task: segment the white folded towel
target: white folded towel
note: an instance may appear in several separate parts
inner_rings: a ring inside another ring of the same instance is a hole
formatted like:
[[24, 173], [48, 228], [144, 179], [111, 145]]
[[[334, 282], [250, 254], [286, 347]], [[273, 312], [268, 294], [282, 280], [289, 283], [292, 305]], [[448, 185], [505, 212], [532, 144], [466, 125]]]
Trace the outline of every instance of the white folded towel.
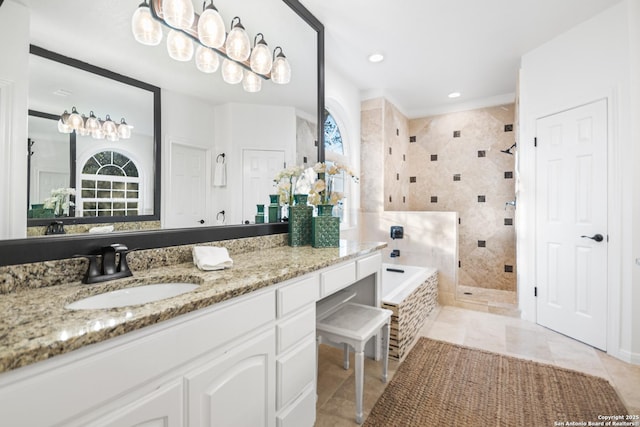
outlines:
[[207, 271], [212, 270], [219, 270], [232, 267], [233, 261], [229, 256], [227, 249], [225, 248], [209, 246], [193, 246], [193, 259], [194, 263], [199, 269]]
[[115, 226], [111, 225], [107, 225], [109, 226], [99, 226], [93, 227], [89, 229], [89, 233], [108, 233], [113, 232]]

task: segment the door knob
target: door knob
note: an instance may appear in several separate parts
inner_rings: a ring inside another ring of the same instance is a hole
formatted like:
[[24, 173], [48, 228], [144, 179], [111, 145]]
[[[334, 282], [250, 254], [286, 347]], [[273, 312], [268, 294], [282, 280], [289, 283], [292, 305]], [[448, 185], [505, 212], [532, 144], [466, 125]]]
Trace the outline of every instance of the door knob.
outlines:
[[198, 221], [200, 224], [204, 224], [206, 222], [202, 219]]
[[596, 234], [593, 236], [589, 236], [583, 235], [580, 237], [584, 238], [588, 238], [593, 240], [597, 242], [601, 242], [605, 239], [604, 238], [601, 234]]

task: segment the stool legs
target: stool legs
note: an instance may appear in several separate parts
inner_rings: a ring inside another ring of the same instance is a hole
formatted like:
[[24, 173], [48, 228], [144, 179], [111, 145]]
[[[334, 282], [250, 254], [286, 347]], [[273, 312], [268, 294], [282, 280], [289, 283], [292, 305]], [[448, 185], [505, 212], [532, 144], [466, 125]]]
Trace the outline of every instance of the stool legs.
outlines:
[[343, 343], [343, 366], [345, 370], [348, 370], [349, 368], [349, 346], [347, 343]]
[[364, 349], [362, 345], [354, 352], [355, 364], [355, 383], [356, 405], [356, 422], [361, 425], [363, 421], [363, 397], [364, 375]]
[[385, 383], [387, 382], [388, 374], [388, 363], [389, 349], [390, 327], [390, 322], [387, 322], [382, 328], [382, 343], [381, 341], [382, 349], [382, 359], [383, 365], [382, 382]]

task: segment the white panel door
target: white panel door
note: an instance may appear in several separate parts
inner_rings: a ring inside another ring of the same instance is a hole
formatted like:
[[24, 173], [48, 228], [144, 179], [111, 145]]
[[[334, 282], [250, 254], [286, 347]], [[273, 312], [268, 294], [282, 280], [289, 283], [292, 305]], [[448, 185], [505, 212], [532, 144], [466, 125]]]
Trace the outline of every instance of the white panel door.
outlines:
[[[269, 205], [269, 194], [275, 194], [274, 178], [279, 171], [282, 170], [285, 164], [285, 155], [284, 151], [276, 150], [248, 150], [243, 150], [243, 202], [242, 222], [249, 221], [254, 223], [257, 210], [256, 205], [259, 204]], [[265, 217], [268, 212], [265, 206]]]
[[536, 258], [537, 320], [539, 324], [601, 349], [606, 350], [607, 291], [607, 100], [601, 100], [537, 120], [536, 179]]
[[205, 226], [211, 225], [207, 211], [208, 190], [207, 169], [208, 150], [175, 143], [171, 143], [169, 196], [166, 206], [166, 226], [171, 228]]

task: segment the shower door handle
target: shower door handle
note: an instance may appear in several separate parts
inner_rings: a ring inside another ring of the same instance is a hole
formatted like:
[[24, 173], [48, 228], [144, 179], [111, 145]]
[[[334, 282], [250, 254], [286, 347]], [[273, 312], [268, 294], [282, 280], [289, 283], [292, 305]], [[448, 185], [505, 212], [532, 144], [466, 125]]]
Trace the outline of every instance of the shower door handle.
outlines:
[[582, 235], [581, 238], [588, 238], [593, 240], [597, 242], [601, 242], [605, 239], [604, 238], [601, 234], [595, 234], [594, 236], [590, 236]]

